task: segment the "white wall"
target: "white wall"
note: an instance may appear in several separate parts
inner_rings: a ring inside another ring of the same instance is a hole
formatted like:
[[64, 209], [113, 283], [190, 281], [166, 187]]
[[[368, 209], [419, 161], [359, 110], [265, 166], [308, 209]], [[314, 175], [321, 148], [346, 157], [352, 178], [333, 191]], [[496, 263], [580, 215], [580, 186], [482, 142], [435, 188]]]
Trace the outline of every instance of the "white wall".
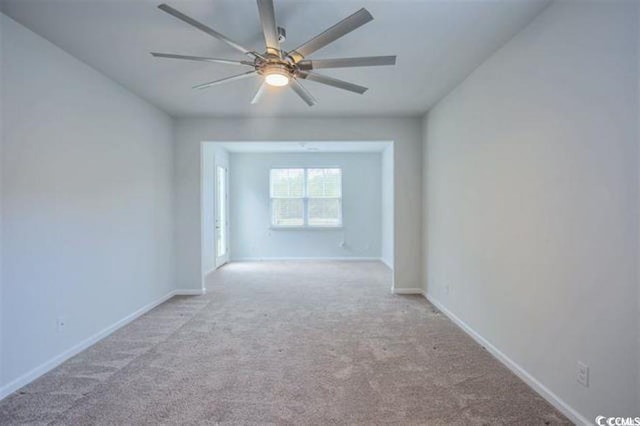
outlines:
[[382, 196], [381, 240], [382, 240], [381, 256], [384, 263], [393, 269], [394, 257], [394, 199], [394, 185], [393, 187], [394, 165], [393, 146], [389, 146], [382, 152], [382, 171], [381, 176], [382, 180], [381, 184]]
[[[638, 7], [636, 22], [637, 28], [637, 42], [636, 46], [637, 64], [636, 74], [637, 78], [637, 94], [636, 98], [637, 106], [637, 138], [639, 146], [640, 144], [640, 7]], [[638, 276], [638, 311], [639, 313], [637, 317], [638, 321], [638, 353], [640, 353], [640, 269], [636, 271]], [[637, 389], [637, 406], [640, 406], [640, 355], [638, 358], [638, 378]], [[638, 230], [638, 252], [637, 265], [640, 265], [640, 219], [639, 217]], [[638, 167], [638, 191], [639, 189], [638, 201], [639, 205], [638, 209], [640, 212], [640, 167]], [[638, 152], [639, 157], [638, 162], [640, 165], [640, 149], [639, 147]]]
[[285, 119], [271, 118], [247, 118], [189, 119], [176, 119], [175, 129], [176, 137], [176, 165], [175, 186], [177, 279], [179, 288], [201, 288], [200, 169], [200, 145], [202, 141], [378, 141], [394, 141], [394, 152], [395, 186], [403, 189], [396, 191], [394, 216], [395, 226], [395, 269], [394, 278], [396, 286], [410, 288], [421, 287], [421, 190], [422, 148], [421, 123], [419, 118], [373, 118], [327, 119], [289, 118]]
[[[556, 395], [592, 422], [595, 416], [640, 416], [638, 388], [638, 200], [638, 14], [636, 2], [558, 2], [551, 5], [527, 28], [482, 65], [429, 113], [426, 122], [426, 251], [428, 255], [426, 286], [428, 294], [513, 360]], [[576, 364], [579, 359], [591, 367], [590, 386], [586, 389], [576, 382]]]
[[201, 184], [203, 189], [202, 194], [202, 269], [203, 277], [215, 269], [216, 265], [216, 249], [215, 228], [216, 202], [215, 198], [216, 194], [216, 166], [218, 165], [229, 168], [229, 156], [227, 150], [214, 143], [204, 143], [202, 146], [202, 180]]
[[[381, 153], [232, 153], [230, 157], [230, 176], [231, 260], [299, 258], [381, 258], [381, 229], [382, 231], [381, 211], [382, 193], [380, 184], [382, 180], [381, 167]], [[342, 167], [343, 197], [343, 225], [341, 229], [286, 230], [271, 229], [269, 178], [270, 169], [282, 167]], [[341, 241], [345, 243], [344, 247], [340, 246]]]
[[[0, 310], [3, 305], [3, 274], [2, 233], [2, 202], [3, 198], [2, 193], [2, 178], [4, 166], [3, 151], [3, 141], [4, 129], [3, 125], [4, 121], [3, 114], [3, 103], [2, 101], [4, 93], [3, 88], [3, 50], [4, 41], [3, 32], [4, 20], [0, 18]], [[2, 380], [3, 352], [3, 316], [0, 311], [0, 388], [1, 388]]]
[[[174, 285], [172, 238], [172, 123], [169, 117], [66, 53], [5, 16], [0, 14], [3, 42], [2, 72], [4, 125], [3, 134], [2, 193], [3, 293], [2, 308], [3, 348], [0, 385], [6, 385], [86, 339], [172, 291]], [[67, 321], [65, 328], [57, 333], [57, 320], [61, 316]]]

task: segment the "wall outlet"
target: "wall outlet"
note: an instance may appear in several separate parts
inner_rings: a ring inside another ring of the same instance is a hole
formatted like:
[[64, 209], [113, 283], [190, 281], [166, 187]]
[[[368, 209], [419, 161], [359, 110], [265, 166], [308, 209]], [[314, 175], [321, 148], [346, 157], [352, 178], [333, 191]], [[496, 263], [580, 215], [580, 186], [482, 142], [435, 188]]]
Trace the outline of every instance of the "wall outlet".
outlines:
[[578, 361], [577, 364], [576, 376], [577, 382], [581, 384], [585, 387], [589, 387], [589, 368], [587, 365], [580, 361]]
[[444, 288], [444, 292], [447, 296], [449, 294], [451, 289], [450, 290], [450, 285], [448, 284], [446, 284]]
[[339, 247], [344, 248], [345, 248], [346, 244], [344, 241], [340, 241], [339, 243]]
[[58, 333], [59, 333], [63, 332], [66, 326], [66, 318], [62, 317], [58, 317], [57, 320], [57, 329]]

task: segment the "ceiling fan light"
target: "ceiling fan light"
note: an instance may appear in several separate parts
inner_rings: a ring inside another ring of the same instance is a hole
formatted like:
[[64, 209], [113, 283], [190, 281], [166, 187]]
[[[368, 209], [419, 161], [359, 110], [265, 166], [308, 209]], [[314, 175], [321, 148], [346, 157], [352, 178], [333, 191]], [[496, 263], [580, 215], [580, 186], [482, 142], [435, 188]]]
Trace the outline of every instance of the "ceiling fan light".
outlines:
[[289, 76], [284, 73], [276, 72], [272, 72], [265, 75], [265, 81], [268, 85], [279, 87], [286, 86], [289, 82]]

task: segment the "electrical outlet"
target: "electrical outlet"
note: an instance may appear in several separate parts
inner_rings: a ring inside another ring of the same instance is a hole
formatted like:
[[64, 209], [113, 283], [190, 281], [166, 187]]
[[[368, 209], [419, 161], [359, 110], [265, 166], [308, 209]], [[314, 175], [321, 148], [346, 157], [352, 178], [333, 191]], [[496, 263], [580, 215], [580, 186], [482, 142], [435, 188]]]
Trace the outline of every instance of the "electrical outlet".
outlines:
[[448, 284], [446, 284], [444, 288], [444, 292], [447, 296], [450, 292], [450, 285]]
[[589, 368], [587, 365], [580, 361], [578, 361], [577, 364], [576, 376], [577, 382], [581, 384], [585, 387], [589, 387]]
[[63, 317], [58, 317], [57, 320], [57, 329], [58, 333], [59, 333], [63, 332], [66, 326], [66, 319]]

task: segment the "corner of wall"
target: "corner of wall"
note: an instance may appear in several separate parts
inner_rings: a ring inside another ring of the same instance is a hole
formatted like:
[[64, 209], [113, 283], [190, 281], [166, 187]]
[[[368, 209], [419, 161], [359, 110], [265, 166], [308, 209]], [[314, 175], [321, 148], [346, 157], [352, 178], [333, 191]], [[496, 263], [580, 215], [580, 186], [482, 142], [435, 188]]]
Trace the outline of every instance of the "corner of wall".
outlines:
[[3, 308], [3, 266], [2, 243], [2, 206], [3, 196], [2, 185], [3, 187], [2, 172], [4, 170], [3, 163], [3, 143], [4, 137], [3, 114], [3, 105], [4, 101], [3, 94], [3, 69], [4, 65], [3, 48], [3, 29], [4, 15], [0, 12], [0, 383], [3, 383], [3, 325], [2, 312], [6, 312]]
[[178, 244], [178, 199], [177, 195], [179, 192], [178, 173], [178, 140], [178, 128], [179, 118], [171, 116], [170, 117], [172, 144], [172, 168], [171, 172], [172, 186], [171, 200], [173, 217], [172, 224], [172, 250], [173, 254], [172, 275], [173, 289], [177, 291], [180, 287], [179, 283]]
[[382, 242], [381, 259], [393, 272], [394, 266], [394, 172], [394, 146], [391, 142], [381, 153], [381, 176], [382, 180], [381, 184], [382, 190], [382, 214], [381, 223], [382, 229], [381, 234]]
[[[637, 6], [636, 22], [637, 28], [636, 55], [636, 74], [638, 77], [638, 84], [636, 96], [637, 122], [637, 134], [638, 164], [637, 168], [638, 172], [638, 193], [640, 194], [640, 6]], [[638, 287], [637, 292], [637, 316], [638, 320], [637, 339], [637, 357], [638, 361], [637, 376], [637, 386], [636, 393], [638, 406], [640, 406], [640, 217], [637, 223], [638, 228], [637, 231], [638, 238], [637, 245], [637, 251], [636, 256], [638, 260], [636, 264], [636, 270]], [[638, 211], [640, 211], [640, 206], [638, 206]], [[640, 204], [640, 195], [638, 201]]]
[[421, 285], [422, 291], [426, 296], [428, 288], [427, 286], [428, 252], [428, 222], [427, 218], [428, 200], [428, 183], [427, 179], [428, 175], [428, 133], [427, 135], [428, 118], [429, 110], [421, 118], [422, 152], [422, 166], [421, 170], [422, 176], [422, 230], [421, 237], [422, 247], [421, 272], [422, 276]]

